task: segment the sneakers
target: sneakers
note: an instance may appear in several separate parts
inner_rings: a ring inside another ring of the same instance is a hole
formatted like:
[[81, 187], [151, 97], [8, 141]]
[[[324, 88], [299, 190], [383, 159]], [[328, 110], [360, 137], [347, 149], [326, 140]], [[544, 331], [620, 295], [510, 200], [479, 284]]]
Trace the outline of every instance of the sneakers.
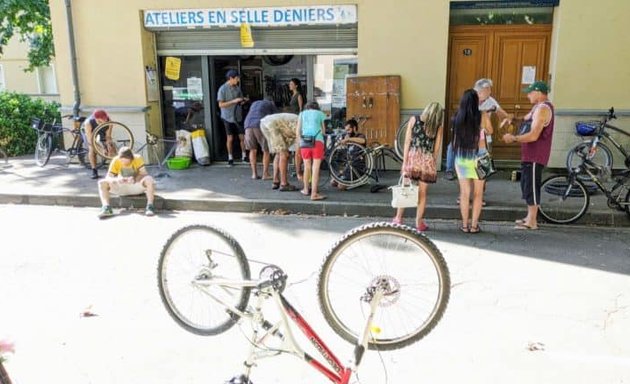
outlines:
[[114, 215], [112, 208], [109, 206], [103, 206], [98, 216], [99, 219], [103, 219]]
[[447, 170], [445, 173], [445, 178], [450, 181], [454, 180], [456, 178], [455, 173], [451, 170]]
[[145, 211], [145, 215], [148, 216], [154, 216], [155, 214], [155, 209], [153, 205], [154, 204], [148, 204], [146, 207]]
[[92, 169], [92, 173], [91, 178], [92, 179], [94, 180], [99, 178], [99, 177], [98, 173], [96, 169]]
[[228, 159], [228, 165], [230, 166], [234, 166], [234, 160], [232, 159]]
[[429, 228], [429, 226], [423, 221], [421, 224], [416, 227], [416, 230], [420, 232], [424, 232], [428, 230]]

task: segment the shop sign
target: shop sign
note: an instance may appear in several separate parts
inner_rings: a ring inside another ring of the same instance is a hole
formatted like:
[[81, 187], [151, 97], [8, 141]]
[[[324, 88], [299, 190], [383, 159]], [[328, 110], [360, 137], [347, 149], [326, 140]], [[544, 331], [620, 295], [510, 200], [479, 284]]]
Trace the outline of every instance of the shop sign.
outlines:
[[144, 26], [148, 29], [162, 29], [193, 28], [200, 27], [204, 28], [217, 27], [240, 27], [243, 23], [254, 27], [263, 26], [327, 25], [346, 24], [357, 23], [357, 10], [356, 5], [332, 5], [328, 6], [303, 6], [281, 7], [249, 8], [186, 9], [164, 10], [144, 10]]

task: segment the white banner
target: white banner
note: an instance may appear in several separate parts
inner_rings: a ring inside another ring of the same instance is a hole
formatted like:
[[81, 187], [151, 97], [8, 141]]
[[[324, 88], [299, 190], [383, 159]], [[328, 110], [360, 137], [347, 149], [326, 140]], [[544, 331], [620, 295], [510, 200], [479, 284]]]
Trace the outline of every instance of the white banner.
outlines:
[[322, 6], [247, 8], [190, 9], [164, 10], [144, 10], [144, 26], [148, 29], [158, 29], [167, 28], [171, 29], [200, 27], [204, 28], [217, 27], [237, 27], [244, 23], [253, 26], [284, 26], [307, 25], [328, 25], [357, 23], [357, 10], [356, 5], [339, 5], [337, 6]]

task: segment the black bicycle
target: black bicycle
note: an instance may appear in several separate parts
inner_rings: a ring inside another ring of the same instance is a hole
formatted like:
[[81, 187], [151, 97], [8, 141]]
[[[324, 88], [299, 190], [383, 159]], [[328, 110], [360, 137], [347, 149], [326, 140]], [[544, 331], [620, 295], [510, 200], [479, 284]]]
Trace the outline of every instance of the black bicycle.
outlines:
[[[582, 153], [581, 162], [576, 168], [571, 169], [567, 176], [560, 175], [552, 176], [545, 180], [541, 187], [541, 202], [539, 211], [542, 217], [548, 222], [556, 224], [569, 224], [578, 220], [587, 212], [590, 202], [590, 195], [599, 189], [607, 198], [607, 204], [609, 208], [624, 211], [630, 218], [630, 169], [627, 169], [615, 176], [613, 185], [609, 188], [604, 185], [605, 179], [601, 178], [602, 171], [601, 166], [594, 163], [586, 154]], [[584, 176], [588, 177], [588, 185], [581, 180]]]
[[[86, 157], [88, 153], [87, 140], [84, 133], [80, 128], [82, 123], [86, 117], [75, 117], [68, 115], [63, 117], [73, 119], [73, 129], [65, 128], [54, 120], [53, 123], [46, 123], [42, 120], [38, 118], [32, 118], [30, 127], [37, 131], [37, 137], [34, 156], [36, 164], [43, 168], [48, 163], [53, 152], [57, 151], [65, 154], [68, 164], [75, 156], [82, 165], [86, 166]], [[72, 138], [72, 143], [67, 149], [64, 145], [64, 133], [70, 134]]]
[[[588, 165], [593, 165], [592, 170], [598, 169], [602, 173], [601, 177], [606, 178], [608, 174], [612, 172], [613, 162], [613, 156], [609, 147], [601, 141], [605, 139], [613, 145], [623, 156], [626, 168], [630, 168], [630, 153], [618, 142], [611, 135], [610, 131], [614, 131], [626, 136], [630, 136], [630, 132], [625, 131], [608, 123], [612, 120], [616, 118], [615, 111], [612, 106], [606, 115], [599, 121], [580, 121], [576, 122], [576, 134], [586, 139], [572, 148], [568, 153], [566, 163], [567, 170], [570, 172], [580, 167], [583, 163], [582, 159], [585, 158], [589, 160]], [[587, 174], [582, 174], [579, 179], [588, 181], [590, 178]]]

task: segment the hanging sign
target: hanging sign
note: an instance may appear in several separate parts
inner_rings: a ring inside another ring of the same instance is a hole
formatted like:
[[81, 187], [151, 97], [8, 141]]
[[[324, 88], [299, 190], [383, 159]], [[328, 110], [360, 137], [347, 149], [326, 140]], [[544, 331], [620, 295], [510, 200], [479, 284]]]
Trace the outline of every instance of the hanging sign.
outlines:
[[534, 83], [536, 76], [536, 66], [523, 66], [522, 71], [522, 78], [521, 83], [524, 84], [529, 84], [527, 85]]
[[357, 5], [318, 5], [316, 6], [264, 7], [256, 8], [232, 8], [198, 9], [144, 10], [143, 14], [144, 26], [148, 29], [171, 29], [225, 27], [239, 27], [245, 23], [255, 27], [268, 26], [326, 25], [353, 24], [357, 23]]
[[240, 25], [240, 34], [241, 46], [244, 48], [253, 48], [254, 46], [254, 41], [253, 39], [250, 25], [246, 23]]
[[165, 75], [167, 79], [174, 80], [179, 80], [180, 76], [181, 64], [181, 59], [176, 57], [166, 57], [165, 68]]

